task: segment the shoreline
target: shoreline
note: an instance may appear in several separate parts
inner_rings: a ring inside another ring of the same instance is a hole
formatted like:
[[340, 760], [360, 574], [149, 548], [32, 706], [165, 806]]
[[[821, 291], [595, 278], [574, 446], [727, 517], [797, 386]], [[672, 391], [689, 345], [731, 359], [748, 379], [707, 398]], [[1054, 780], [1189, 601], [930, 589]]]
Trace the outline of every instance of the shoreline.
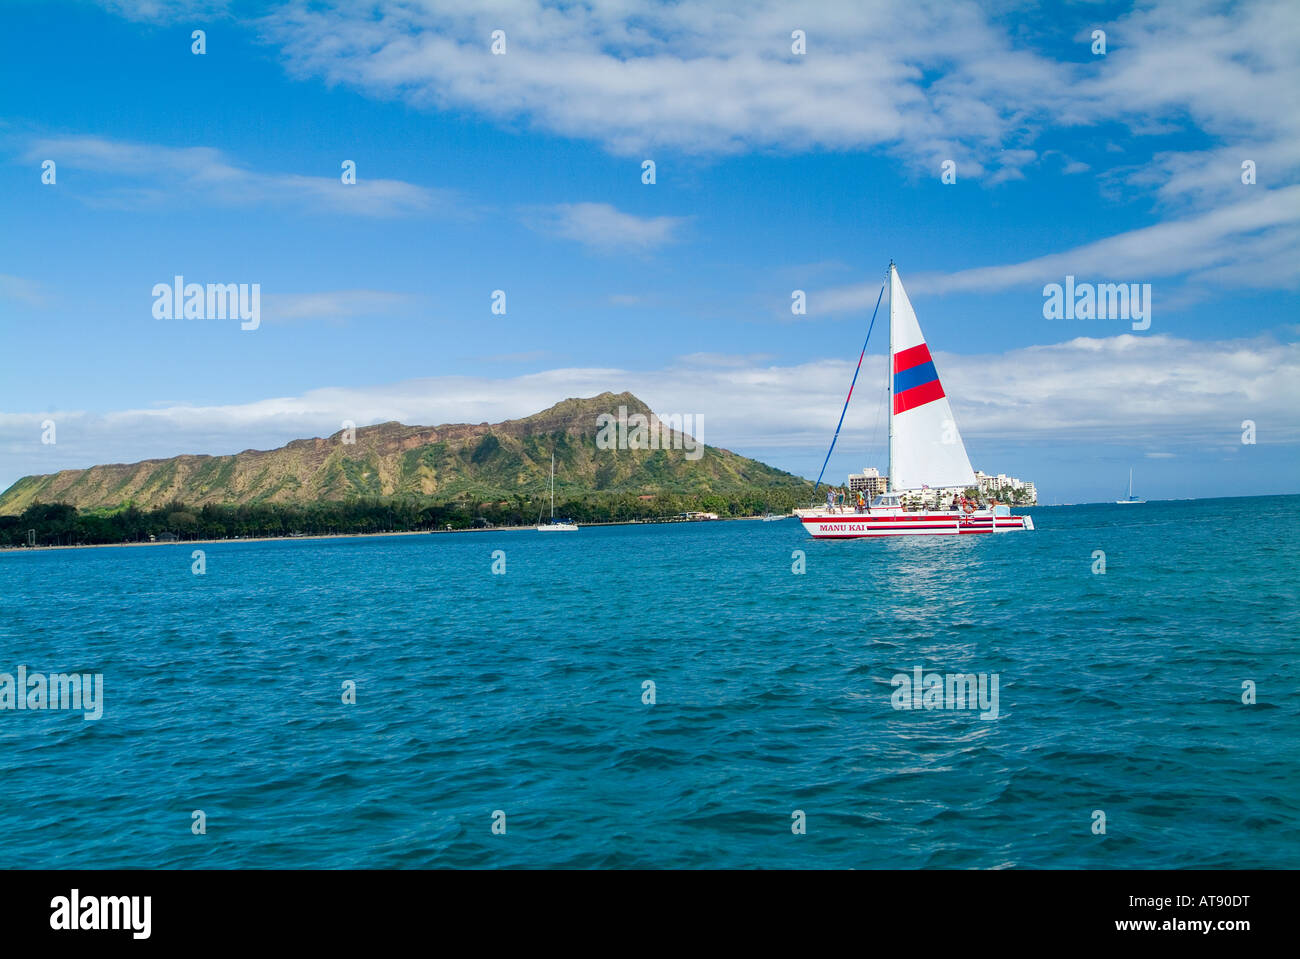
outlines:
[[[496, 526], [459, 529], [391, 531], [380, 532], [313, 534], [206, 539], [191, 539], [168, 541], [105, 543], [38, 546], [0, 546], [0, 555], [11, 553], [32, 553], [58, 550], [195, 545], [332, 539], [443, 535], [459, 533], [477, 533], [535, 531], [537, 524], [514, 526]], [[763, 520], [762, 515], [737, 517], [721, 517], [709, 520], [662, 519], [652, 520], [602, 521], [580, 524], [580, 528], [585, 527], [665, 525], [686, 524], [694, 525], [730, 521], [748, 521]]]

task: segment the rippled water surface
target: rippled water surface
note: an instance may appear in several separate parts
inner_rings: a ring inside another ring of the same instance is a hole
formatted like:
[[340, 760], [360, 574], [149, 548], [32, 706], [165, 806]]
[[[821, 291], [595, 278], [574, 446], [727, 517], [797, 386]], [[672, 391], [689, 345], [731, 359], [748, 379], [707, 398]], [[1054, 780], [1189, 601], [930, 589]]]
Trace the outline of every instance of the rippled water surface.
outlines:
[[[70, 712], [0, 711], [0, 867], [1300, 867], [1299, 497], [1034, 509], [1035, 533], [884, 541], [813, 542], [794, 521], [590, 528], [571, 534], [495, 532], [205, 545], [207, 575], [191, 574], [191, 545], [0, 553], [0, 671], [102, 672], [106, 711], [97, 723]], [[982, 721], [975, 711], [893, 709], [891, 677], [914, 669], [998, 675], [999, 717]], [[191, 834], [192, 811], [206, 813], [207, 835]], [[792, 834], [792, 811], [806, 813], [807, 835]], [[356, 681], [356, 705], [341, 703], [343, 681]], [[1256, 683], [1258, 703], [1242, 705], [1243, 681]], [[493, 550], [505, 551], [506, 575], [492, 575]], [[793, 550], [806, 552], [806, 574], [792, 574]], [[1105, 811], [1106, 835], [1093, 835], [1093, 810]], [[492, 834], [493, 811], [506, 813], [506, 835]], [[644, 681], [655, 683], [655, 705], [642, 704]], [[1093, 574], [1095, 550], [1105, 551], [1105, 574]]]

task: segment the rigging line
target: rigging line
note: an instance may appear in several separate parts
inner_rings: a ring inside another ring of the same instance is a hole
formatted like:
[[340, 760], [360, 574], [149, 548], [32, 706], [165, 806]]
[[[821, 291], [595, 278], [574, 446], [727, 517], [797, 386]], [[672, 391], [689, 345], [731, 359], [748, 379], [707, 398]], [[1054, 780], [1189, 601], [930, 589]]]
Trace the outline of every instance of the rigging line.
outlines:
[[837, 428], [833, 437], [813, 492], [814, 498], [819, 487], [842, 426], [857, 378], [859, 374], [865, 353], [883, 295], [884, 289], [884, 283], [882, 285], [862, 349], [841, 415]]

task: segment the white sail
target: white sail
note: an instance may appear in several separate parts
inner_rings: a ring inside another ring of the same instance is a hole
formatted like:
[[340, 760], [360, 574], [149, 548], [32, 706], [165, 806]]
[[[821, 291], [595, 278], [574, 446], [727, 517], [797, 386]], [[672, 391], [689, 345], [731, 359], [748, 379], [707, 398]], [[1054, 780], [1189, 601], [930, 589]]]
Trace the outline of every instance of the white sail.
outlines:
[[889, 480], [891, 490], [913, 490], [925, 487], [974, 487], [976, 479], [950, 407], [913, 309], [896, 270], [891, 263], [889, 288], [890, 306], [890, 400]]

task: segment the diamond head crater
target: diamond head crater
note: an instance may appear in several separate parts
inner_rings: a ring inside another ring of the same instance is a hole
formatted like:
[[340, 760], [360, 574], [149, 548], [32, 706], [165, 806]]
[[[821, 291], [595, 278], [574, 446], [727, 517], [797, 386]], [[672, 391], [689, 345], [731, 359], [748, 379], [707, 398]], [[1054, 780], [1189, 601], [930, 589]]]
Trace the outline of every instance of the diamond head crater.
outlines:
[[[81, 545], [216, 538], [321, 535], [520, 526], [534, 523], [549, 506], [553, 456], [556, 513], [582, 523], [666, 521], [699, 514], [735, 517], [787, 512], [810, 501], [811, 481], [703, 442], [663, 421], [636, 395], [606, 392], [591, 398], [569, 398], [530, 416], [496, 423], [413, 426], [394, 422], [344, 429], [326, 438], [297, 439], [280, 448], [223, 455], [188, 454], [127, 464], [107, 464], [24, 477], [0, 494], [0, 545]], [[624, 425], [640, 416], [649, 424], [650, 444], [629, 435]]]

